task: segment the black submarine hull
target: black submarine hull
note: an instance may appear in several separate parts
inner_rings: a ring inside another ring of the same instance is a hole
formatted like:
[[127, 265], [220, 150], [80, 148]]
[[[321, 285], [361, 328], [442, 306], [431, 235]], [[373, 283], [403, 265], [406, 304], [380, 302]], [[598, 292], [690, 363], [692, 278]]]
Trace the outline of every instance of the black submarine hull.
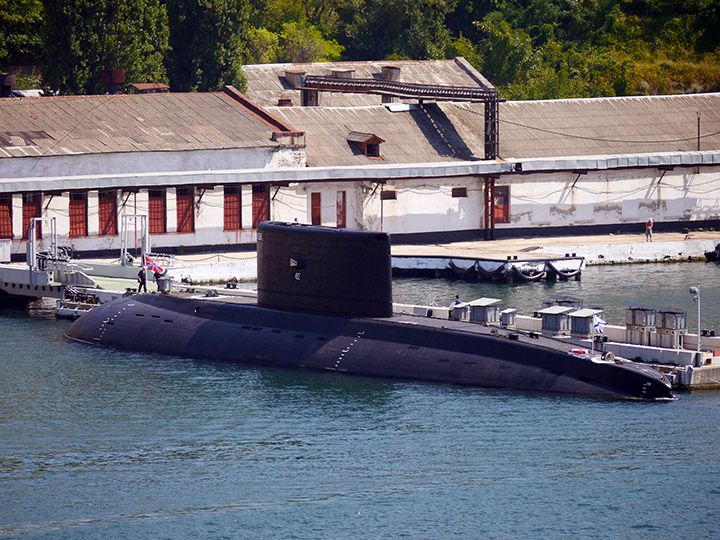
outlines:
[[650, 368], [632, 363], [622, 364], [594, 361], [571, 353], [571, 345], [544, 338], [535, 339], [505, 331], [450, 321], [435, 321], [438, 326], [416, 323], [408, 319], [377, 319], [322, 315], [279, 310], [250, 305], [158, 295], [137, 295], [99, 306], [73, 323], [65, 335], [68, 339], [102, 346], [278, 367], [295, 367], [357, 375], [436, 382], [449, 384], [539, 391], [609, 398], [636, 399], [672, 399], [671, 387], [663, 376]]
[[658, 372], [642, 365], [600, 362], [572, 353], [572, 345], [565, 342], [455, 321], [393, 315], [390, 243], [388, 235], [383, 233], [264, 221], [258, 228], [258, 279], [257, 302], [235, 297], [224, 301], [168, 295], [135, 295], [98, 307], [74, 322], [65, 335], [76, 341], [126, 349], [275, 366], [296, 367], [368, 376], [418, 380], [464, 385], [535, 390], [606, 397], [658, 399], [672, 396], [669, 382]]

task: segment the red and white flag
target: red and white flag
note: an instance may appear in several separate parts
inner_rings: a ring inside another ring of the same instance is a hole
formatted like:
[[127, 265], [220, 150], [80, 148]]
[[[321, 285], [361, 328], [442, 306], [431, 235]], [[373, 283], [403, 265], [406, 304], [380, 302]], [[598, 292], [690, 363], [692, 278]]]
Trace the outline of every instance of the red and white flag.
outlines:
[[164, 270], [150, 257], [148, 255], [144, 255], [144, 267], [149, 271], [156, 273], [163, 274]]

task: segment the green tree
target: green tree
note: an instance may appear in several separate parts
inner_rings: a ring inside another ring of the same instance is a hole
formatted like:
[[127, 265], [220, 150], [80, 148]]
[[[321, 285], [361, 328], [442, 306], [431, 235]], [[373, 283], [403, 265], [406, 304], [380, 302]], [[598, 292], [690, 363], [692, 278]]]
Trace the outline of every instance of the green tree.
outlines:
[[484, 59], [482, 55], [470, 40], [461, 36], [461, 37], [447, 44], [445, 51], [445, 57], [451, 59], [459, 56], [464, 57], [473, 67], [482, 72]]
[[160, 0], [127, 0], [120, 2], [109, 0], [45, 0], [45, 16], [43, 28], [44, 53], [42, 75], [44, 83], [53, 90], [65, 94], [104, 93], [106, 89], [101, 80], [102, 69], [120, 68], [125, 70], [127, 82], [167, 82], [166, 73], [163, 64], [164, 55], [168, 47], [168, 31], [166, 10]]
[[484, 53], [484, 75], [495, 84], [504, 85], [514, 82], [520, 82], [524, 80], [528, 71], [537, 59], [530, 36], [522, 29], [513, 27], [508, 23], [500, 12], [494, 12], [487, 15], [479, 26], [485, 36], [482, 46]]
[[171, 88], [177, 91], [207, 91], [216, 90], [225, 85], [233, 85], [242, 90], [246, 87], [246, 80], [241, 68], [246, 55], [246, 40], [251, 30], [249, 24], [250, 4], [245, 0], [167, 0], [169, 19], [171, 52], [168, 56], [167, 66]]
[[280, 48], [278, 34], [270, 31], [265, 28], [253, 28], [248, 32], [247, 41], [247, 57], [246, 59], [248, 64], [265, 64], [278, 62]]
[[352, 12], [354, 2], [359, 0], [252, 0], [250, 22], [256, 28], [264, 28], [279, 35], [283, 30], [283, 25], [290, 23], [308, 24], [320, 31], [324, 39], [328, 40], [337, 38], [344, 23], [343, 17]]
[[443, 58], [445, 49], [452, 38], [444, 20], [455, 8], [455, 0], [388, 0], [384, 2], [376, 2], [372, 0], [362, 0], [353, 10], [351, 20], [347, 21], [345, 42], [348, 56], [353, 60], [382, 59], [394, 54], [400, 57], [419, 59]]
[[17, 66], [37, 63], [41, 50], [41, 34], [39, 30], [43, 12], [41, 0], [0, 0], [0, 48], [0, 71], [7, 71]]
[[283, 30], [281, 36], [280, 60], [290, 62], [313, 62], [323, 60], [331, 61], [339, 60], [344, 48], [333, 40], [325, 40], [318, 29], [308, 24], [288, 23], [283, 25]]

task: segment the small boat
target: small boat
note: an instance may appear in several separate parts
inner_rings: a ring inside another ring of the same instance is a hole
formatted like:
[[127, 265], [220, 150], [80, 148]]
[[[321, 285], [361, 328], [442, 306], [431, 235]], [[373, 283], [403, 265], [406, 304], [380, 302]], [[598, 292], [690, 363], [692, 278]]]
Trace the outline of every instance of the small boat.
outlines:
[[55, 314], [57, 318], [75, 319], [87, 313], [98, 305], [98, 300], [96, 296], [83, 292], [72, 286], [67, 286], [63, 292], [63, 297], [57, 300]]
[[713, 251], [709, 251], [704, 253], [705, 257], [708, 262], [713, 262], [717, 263], [720, 262], [720, 243], [718, 243]]

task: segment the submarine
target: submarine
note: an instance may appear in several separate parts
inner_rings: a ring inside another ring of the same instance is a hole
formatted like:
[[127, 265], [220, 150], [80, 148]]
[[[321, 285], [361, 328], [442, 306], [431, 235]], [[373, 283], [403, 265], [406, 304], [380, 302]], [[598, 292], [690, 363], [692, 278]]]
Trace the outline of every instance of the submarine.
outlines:
[[64, 336], [69, 340], [98, 346], [277, 367], [300, 368], [344, 374], [470, 386], [513, 389], [615, 399], [661, 400], [673, 398], [670, 382], [661, 373], [645, 365], [627, 361], [611, 361], [591, 355], [567, 340], [448, 319], [393, 314], [390, 239], [387, 233], [278, 222], [262, 222], [257, 231], [258, 298], [220, 295], [213, 299], [178, 291], [167, 294], [134, 294], [97, 306], [71, 324]]

